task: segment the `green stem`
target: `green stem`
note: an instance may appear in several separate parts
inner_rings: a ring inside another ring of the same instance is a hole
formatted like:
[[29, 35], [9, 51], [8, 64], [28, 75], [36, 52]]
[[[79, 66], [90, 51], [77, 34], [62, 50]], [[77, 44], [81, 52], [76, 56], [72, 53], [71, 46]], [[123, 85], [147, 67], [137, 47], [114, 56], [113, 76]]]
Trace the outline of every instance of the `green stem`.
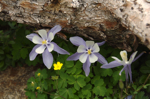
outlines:
[[[142, 86], [139, 90], [135, 90], [138, 92], [142, 89], [148, 80], [150, 76], [150, 74], [149, 74]], [[136, 94], [134, 94], [133, 99], [134, 99]]]

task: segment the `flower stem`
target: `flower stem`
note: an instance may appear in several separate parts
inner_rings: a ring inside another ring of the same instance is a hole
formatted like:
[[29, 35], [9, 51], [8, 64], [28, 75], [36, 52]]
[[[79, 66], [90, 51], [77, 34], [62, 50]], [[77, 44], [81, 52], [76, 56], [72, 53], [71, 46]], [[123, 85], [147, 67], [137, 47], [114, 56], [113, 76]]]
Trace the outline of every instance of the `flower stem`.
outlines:
[[[148, 80], [150, 76], [150, 74], [149, 74], [146, 79], [142, 86], [139, 90], [136, 90], [136, 92], [139, 92], [144, 86]], [[134, 99], [136, 94], [134, 94], [133, 99]]]

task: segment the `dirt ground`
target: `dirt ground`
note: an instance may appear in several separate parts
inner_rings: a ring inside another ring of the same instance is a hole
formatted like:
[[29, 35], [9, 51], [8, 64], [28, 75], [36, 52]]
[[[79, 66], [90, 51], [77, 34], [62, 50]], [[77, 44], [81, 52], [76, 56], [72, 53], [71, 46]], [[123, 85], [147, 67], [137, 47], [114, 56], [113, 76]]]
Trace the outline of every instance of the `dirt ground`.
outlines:
[[24, 90], [27, 86], [27, 81], [30, 77], [34, 76], [34, 74], [38, 68], [40, 68], [43, 66], [24, 66], [20, 67], [22, 66], [19, 66], [15, 67], [9, 67], [5, 70], [4, 71], [0, 71], [0, 99], [27, 99], [27, 96], [25, 94], [25, 90]]

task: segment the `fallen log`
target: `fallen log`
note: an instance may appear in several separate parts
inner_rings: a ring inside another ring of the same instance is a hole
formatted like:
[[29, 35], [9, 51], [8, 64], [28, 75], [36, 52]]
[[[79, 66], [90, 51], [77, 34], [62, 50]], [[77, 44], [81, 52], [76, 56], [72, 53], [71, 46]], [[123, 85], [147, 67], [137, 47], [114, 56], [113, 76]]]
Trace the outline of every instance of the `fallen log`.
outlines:
[[16, 21], [19, 23], [27, 24], [35, 27], [46, 28], [50, 28], [57, 24], [61, 25], [63, 29], [62, 31], [66, 33], [70, 33], [76, 35], [83, 36], [91, 40], [95, 40], [100, 41], [105, 40], [107, 41], [109, 45], [116, 47], [120, 49], [124, 49], [128, 51], [136, 50], [137, 47], [139, 43], [141, 43], [148, 47], [150, 50], [150, 34], [148, 33], [150, 29], [150, 4], [149, 0], [0, 0], [0, 18], [1, 20], [10, 21]]

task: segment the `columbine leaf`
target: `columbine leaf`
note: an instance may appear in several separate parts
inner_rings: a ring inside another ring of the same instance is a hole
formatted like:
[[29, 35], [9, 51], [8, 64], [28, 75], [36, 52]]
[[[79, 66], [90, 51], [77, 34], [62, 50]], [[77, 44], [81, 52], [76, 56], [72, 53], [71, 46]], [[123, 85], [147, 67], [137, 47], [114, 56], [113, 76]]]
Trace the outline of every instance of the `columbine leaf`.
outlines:
[[72, 76], [68, 76], [67, 80], [68, 78], [68, 81], [69, 84], [74, 84], [76, 81], [74, 77]]
[[26, 48], [22, 48], [20, 51], [21, 56], [24, 60], [26, 58], [28, 54], [28, 50]]
[[[39, 80], [48, 78], [47, 71], [47, 69], [42, 69], [44, 70], [38, 69], [35, 73], [35, 77], [38, 78], [39, 78]], [[41, 73], [40, 74], [40, 75], [37, 74]]]
[[82, 64], [83, 65], [80, 61], [77, 61], [74, 67], [78, 68], [82, 68]]
[[78, 89], [79, 91], [80, 87], [77, 82], [76, 84], [75, 82], [74, 87], [77, 91]]
[[66, 88], [67, 86], [67, 82], [66, 84], [67, 80], [65, 79], [60, 78], [59, 80], [58, 78], [58, 88]]
[[69, 96], [69, 99], [74, 97], [74, 95], [71, 88], [67, 89], [65, 88], [61, 88], [63, 89], [59, 89], [59, 94], [65, 98], [68, 99]]
[[145, 74], [148, 73], [150, 73], [150, 66], [141, 66], [140, 71]]
[[99, 79], [95, 81], [94, 86], [102, 86], [104, 83], [103, 79]]
[[100, 76], [95, 76], [91, 81], [92, 84], [95, 84], [96, 80], [99, 80], [100, 78]]
[[145, 93], [142, 91], [143, 92], [138, 92], [138, 94], [136, 94], [135, 99], [149, 99], [148, 96], [144, 96]]
[[32, 99], [35, 99], [36, 98], [35, 93], [36, 92], [28, 91], [24, 93], [27, 94], [25, 95]]
[[74, 74], [75, 73], [77, 69], [74, 67], [70, 68], [68, 68], [66, 72], [69, 74]]
[[74, 62], [72, 61], [65, 61], [65, 67], [70, 68], [74, 66]]
[[47, 94], [41, 94], [39, 92], [36, 99], [48, 99]]
[[77, 82], [80, 87], [84, 87], [86, 84], [86, 83], [82, 77], [79, 77], [77, 80]]
[[113, 73], [112, 69], [102, 69], [98, 72], [101, 72], [101, 76], [107, 77], [105, 76], [108, 76], [106, 75], [111, 76]]
[[94, 87], [92, 91], [94, 92], [92, 93], [95, 93], [97, 95], [104, 96], [107, 90], [106, 89], [104, 86], [97, 86], [95, 87]]

